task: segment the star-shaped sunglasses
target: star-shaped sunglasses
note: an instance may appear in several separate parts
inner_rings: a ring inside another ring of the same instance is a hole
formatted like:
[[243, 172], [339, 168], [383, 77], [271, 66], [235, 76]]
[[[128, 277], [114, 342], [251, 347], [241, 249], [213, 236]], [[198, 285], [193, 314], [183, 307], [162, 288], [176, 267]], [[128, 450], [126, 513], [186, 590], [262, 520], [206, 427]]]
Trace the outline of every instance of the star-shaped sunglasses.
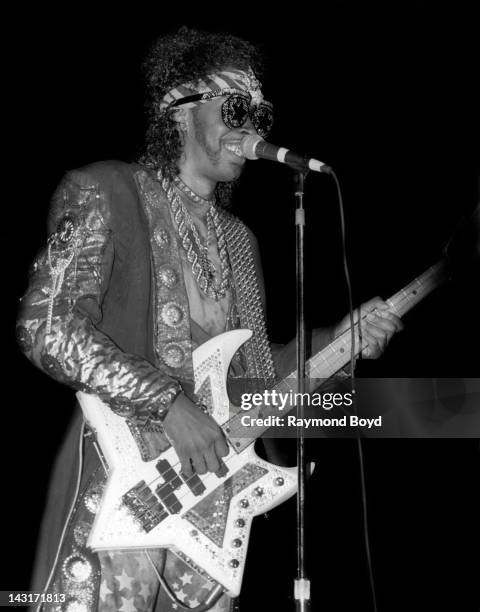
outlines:
[[258, 104], [251, 104], [252, 98], [248, 92], [231, 88], [214, 91], [210, 91], [180, 98], [169, 105], [170, 109], [188, 103], [202, 101], [207, 101], [218, 97], [227, 96], [221, 107], [221, 113], [224, 124], [230, 129], [237, 129], [243, 126], [249, 117], [255, 129], [259, 136], [266, 138], [270, 132], [273, 126], [273, 105], [265, 100], [261, 100]]

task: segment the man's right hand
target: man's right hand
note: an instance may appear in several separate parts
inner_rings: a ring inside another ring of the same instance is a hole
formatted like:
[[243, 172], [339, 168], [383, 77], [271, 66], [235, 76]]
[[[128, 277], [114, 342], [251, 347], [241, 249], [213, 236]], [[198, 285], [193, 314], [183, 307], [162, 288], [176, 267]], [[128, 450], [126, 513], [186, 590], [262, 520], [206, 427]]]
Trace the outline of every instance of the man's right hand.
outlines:
[[181, 462], [183, 473], [190, 477], [193, 473], [193, 469], [199, 474], [203, 474], [208, 471], [215, 473], [220, 469], [219, 459], [229, 454], [228, 446], [222, 431], [212, 417], [206, 414], [183, 393], [180, 393], [171, 406], [163, 422], [164, 431], [172, 443]]

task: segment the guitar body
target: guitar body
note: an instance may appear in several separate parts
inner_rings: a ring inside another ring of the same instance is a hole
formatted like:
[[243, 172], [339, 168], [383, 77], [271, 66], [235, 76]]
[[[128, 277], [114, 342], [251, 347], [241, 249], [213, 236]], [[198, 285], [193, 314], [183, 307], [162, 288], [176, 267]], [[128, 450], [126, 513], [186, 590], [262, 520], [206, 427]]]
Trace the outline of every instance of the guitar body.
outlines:
[[[238, 409], [232, 411], [227, 392], [226, 382], [230, 361], [237, 350], [251, 335], [250, 330], [235, 330], [219, 335], [197, 348], [193, 354], [195, 391], [216, 421], [226, 433], [231, 448], [220, 473], [187, 478], [181, 473], [178, 457], [172, 446], [150, 463], [143, 461], [124, 418], [118, 416], [95, 396], [82, 393], [77, 394], [86, 419], [94, 431], [109, 468], [109, 476], [100, 506], [87, 544], [94, 550], [137, 549], [167, 547], [222, 586], [232, 596], [239, 595], [245, 562], [252, 518], [269, 510], [295, 494], [297, 487], [297, 468], [282, 468], [261, 459], [255, 454], [252, 443], [267, 427], [251, 428], [251, 436], [247, 440]], [[327, 379], [350, 361], [352, 335], [355, 339], [354, 353], [358, 354], [366, 345], [356, 322], [352, 330], [347, 330], [307, 362], [307, 373], [312, 382]], [[440, 261], [386, 301], [393, 313], [402, 316], [444, 280], [444, 262]], [[288, 393], [296, 388], [296, 371], [275, 385], [276, 392]], [[249, 409], [250, 418], [278, 414], [277, 408], [265, 405]]]
[[[190, 479], [183, 475], [176, 451], [171, 446], [155, 460], [144, 463], [124, 418], [117, 415], [95, 396], [79, 392], [77, 395], [85, 417], [95, 434], [109, 469], [109, 475], [100, 506], [87, 543], [93, 550], [138, 549], [167, 547], [222, 585], [231, 596], [237, 596], [240, 591], [247, 551], [249, 534], [253, 517], [269, 510], [295, 494], [297, 486], [297, 469], [280, 467], [258, 458], [252, 444], [237, 454], [231, 447], [220, 474], [193, 475]], [[231, 417], [226, 381], [230, 361], [236, 351], [252, 334], [247, 330], [235, 330], [219, 335], [197, 348], [193, 354], [195, 389], [220, 426]]]

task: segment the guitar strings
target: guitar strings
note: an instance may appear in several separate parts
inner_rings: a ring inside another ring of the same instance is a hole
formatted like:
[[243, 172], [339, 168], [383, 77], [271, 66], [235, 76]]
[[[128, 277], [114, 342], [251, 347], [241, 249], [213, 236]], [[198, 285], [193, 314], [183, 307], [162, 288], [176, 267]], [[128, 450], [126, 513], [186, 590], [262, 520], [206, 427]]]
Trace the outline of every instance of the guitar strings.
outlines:
[[[199, 474], [195, 471], [192, 472], [202, 479], [200, 480], [204, 485], [216, 474], [209, 471], [204, 474]], [[232, 458], [236, 456], [235, 449], [232, 448], [228, 456], [221, 460], [226, 465], [230, 462]], [[168, 482], [159, 475], [145, 485], [151, 487], [162, 480], [164, 482]], [[228, 419], [222, 426], [228, 425], [233, 421], [238, 419], [239, 412]], [[181, 469], [181, 463], [177, 458], [176, 463], [170, 464], [177, 474], [179, 466]], [[180, 501], [193, 493], [190, 491], [176, 497]], [[348, 329], [335, 340], [335, 342], [340, 340], [344, 336], [350, 333]], [[344, 359], [335, 351], [334, 355], [338, 361], [342, 361]], [[358, 322], [356, 322], [354, 327], [358, 328]], [[274, 388], [277, 389], [280, 387], [281, 383]], [[183, 482], [182, 484], [188, 487], [187, 483]], [[233, 433], [240, 430], [240, 428], [233, 431]], [[172, 446], [174, 453], [175, 451], [173, 444]]]
[[[330, 358], [330, 364], [335, 365], [335, 361], [339, 362], [343, 361], [343, 356], [339, 355], [338, 349], [331, 346], [334, 344], [340, 344], [344, 343], [348, 344], [348, 338], [351, 334], [351, 330], [349, 329], [343, 332], [329, 345], [312, 358], [311, 362], [323, 359], [328, 362], [327, 357], [323, 356], [326, 349], [334, 350], [333, 357]], [[412, 299], [411, 294], [408, 289], [416, 284], [421, 286], [427, 283], [418, 280], [420, 277], [399, 292], [391, 297], [388, 301], [393, 311], [401, 312], [403, 306]], [[209, 471], [204, 474], [200, 474], [194, 470], [192, 475], [197, 475], [201, 480], [202, 484], [206, 485], [216, 474]], [[221, 460], [226, 465], [231, 462], [232, 458], [236, 456], [235, 450], [232, 448], [228, 456]], [[151, 487], [162, 480], [165, 483], [169, 482], [159, 476], [150, 481], [146, 486]], [[222, 424], [223, 426], [231, 424], [234, 421], [238, 420], [238, 412]], [[179, 501], [194, 494], [190, 491], [176, 496]], [[171, 466], [177, 474], [178, 469], [181, 464], [177, 456], [177, 462], [172, 464]], [[435, 273], [433, 266], [424, 276]], [[354, 331], [357, 332], [359, 325], [358, 320], [354, 325]], [[280, 389], [283, 381], [282, 381], [273, 389]], [[187, 482], [182, 482], [182, 486], [188, 487]], [[233, 433], [240, 430], [234, 428]], [[314, 368], [319, 367], [312, 363]], [[365, 319], [366, 313], [361, 319]], [[364, 348], [369, 344], [366, 342]], [[172, 446], [174, 453], [175, 451], [173, 444]]]
[[[221, 477], [216, 476], [216, 474], [209, 471], [204, 474], [199, 474], [195, 471], [193, 471], [193, 475], [197, 475], [201, 480], [202, 484], [206, 484], [207, 481], [211, 480], [214, 475], [220, 480]], [[228, 456], [222, 459], [223, 463], [226, 465], [237, 455], [232, 448]], [[179, 501], [186, 498], [190, 495], [194, 495], [192, 491], [188, 491], [178, 496], [176, 496]], [[146, 486], [151, 487], [163, 478], [159, 475], [160, 476], [156, 477], [148, 483], [146, 483]], [[177, 463], [172, 464], [171, 468], [175, 469], [176, 468], [181, 467], [181, 462], [177, 460]], [[188, 489], [188, 484], [182, 481], [182, 486], [186, 486]], [[170, 482], [164, 479], [162, 480], [166, 483]], [[224, 483], [224, 481], [219, 483], [219, 485]]]

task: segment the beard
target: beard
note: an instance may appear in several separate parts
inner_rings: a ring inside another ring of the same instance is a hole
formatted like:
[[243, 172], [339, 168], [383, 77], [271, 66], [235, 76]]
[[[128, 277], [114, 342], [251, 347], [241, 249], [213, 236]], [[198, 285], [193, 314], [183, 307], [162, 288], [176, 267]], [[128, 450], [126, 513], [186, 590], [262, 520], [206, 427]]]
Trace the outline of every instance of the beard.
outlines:
[[[197, 112], [197, 108], [192, 109], [192, 115], [195, 138], [204, 151], [213, 166], [217, 166], [220, 162], [221, 152], [221, 147], [214, 149], [208, 144], [206, 137], [206, 131], [202, 121], [198, 116]], [[231, 207], [233, 194], [240, 181], [240, 177], [230, 181], [219, 182], [216, 184], [215, 193], [216, 201], [219, 206], [223, 208], [227, 208]]]
[[199, 118], [198, 113], [199, 108], [197, 107], [192, 110], [192, 119], [195, 137], [196, 141], [202, 148], [213, 166], [217, 166], [220, 163], [221, 149], [220, 145], [217, 150], [212, 148], [207, 141], [206, 136], [206, 129], [203, 121]]

